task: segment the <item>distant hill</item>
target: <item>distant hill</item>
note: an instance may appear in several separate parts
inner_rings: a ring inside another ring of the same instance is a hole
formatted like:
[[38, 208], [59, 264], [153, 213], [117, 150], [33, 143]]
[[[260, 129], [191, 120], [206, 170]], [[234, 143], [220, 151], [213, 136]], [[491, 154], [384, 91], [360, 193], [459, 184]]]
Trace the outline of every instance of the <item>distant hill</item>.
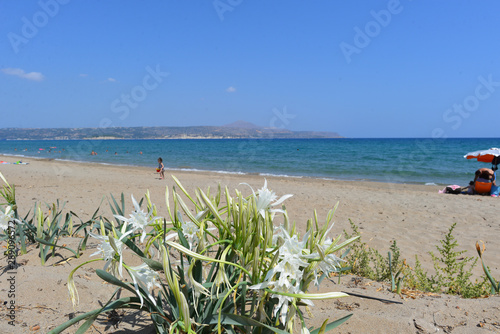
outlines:
[[228, 139], [233, 138], [237, 139], [248, 138], [257, 139], [290, 138], [342, 138], [337, 132], [292, 131], [285, 129], [259, 127], [251, 123], [242, 121], [238, 121], [224, 126], [201, 126], [179, 127], [121, 127], [97, 128], [0, 128], [0, 140], [57, 140], [106, 139]]
[[247, 129], [255, 129], [260, 127], [252, 123], [240, 120], [235, 122], [228, 124], [224, 125], [224, 127], [236, 128]]

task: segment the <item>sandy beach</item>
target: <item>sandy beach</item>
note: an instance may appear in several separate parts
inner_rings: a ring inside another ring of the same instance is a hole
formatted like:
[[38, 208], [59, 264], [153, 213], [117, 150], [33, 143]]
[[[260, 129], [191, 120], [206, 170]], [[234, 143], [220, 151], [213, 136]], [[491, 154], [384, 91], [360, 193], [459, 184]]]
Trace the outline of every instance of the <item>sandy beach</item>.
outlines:
[[[349, 219], [359, 227], [364, 242], [386, 254], [392, 241], [396, 240], [403, 257], [413, 266], [415, 254], [419, 256], [424, 268], [433, 272], [433, 265], [428, 251], [434, 251], [452, 224], [457, 223], [454, 233], [459, 245], [458, 250], [467, 250], [466, 256], [476, 257], [475, 242], [482, 239], [486, 246], [485, 260], [495, 278], [500, 279], [500, 222], [499, 217], [500, 199], [487, 196], [476, 196], [439, 194], [440, 186], [338, 181], [307, 178], [289, 178], [267, 177], [268, 186], [278, 195], [293, 194], [285, 203], [290, 217], [304, 232], [306, 223], [316, 209], [320, 221], [325, 219], [327, 212], [339, 203], [334, 219], [335, 225], [331, 233], [335, 236], [350, 228]], [[166, 171], [166, 179], [161, 181], [155, 171], [155, 164], [150, 168], [91, 164], [25, 158], [26, 165], [0, 165], [0, 171], [15, 188], [20, 215], [24, 215], [37, 203], [52, 203], [58, 199], [66, 203], [66, 209], [75, 212], [84, 221], [90, 217], [102, 201], [101, 212], [108, 216], [112, 215], [106, 198], [124, 193], [128, 209], [132, 208], [131, 195], [138, 199], [148, 190], [160, 213], [165, 212], [165, 187], [172, 187], [171, 174], [175, 175], [191, 194], [196, 189], [216, 188], [219, 183], [232, 191], [236, 188], [248, 195], [252, 191], [242, 183], [248, 183], [256, 190], [264, 185], [264, 177], [257, 175], [242, 175], [202, 172]], [[342, 291], [388, 299], [397, 303], [389, 303], [349, 296], [336, 302], [318, 302], [313, 310], [315, 317], [308, 322], [318, 327], [326, 317], [334, 319], [352, 312], [353, 318], [333, 332], [338, 333], [431, 333], [443, 331], [447, 333], [500, 333], [500, 297], [467, 300], [445, 295], [428, 295], [415, 298], [403, 298], [388, 291], [386, 285], [345, 276], [339, 285], [327, 281], [323, 289]], [[29, 253], [18, 257], [17, 286], [16, 302], [19, 306], [14, 330], [8, 325], [5, 305], [0, 316], [0, 333], [44, 333], [67, 320], [71, 313], [90, 311], [107, 301], [113, 288], [104, 285], [90, 267], [80, 272], [75, 282], [80, 291], [80, 304], [74, 312], [69, 301], [66, 285], [67, 276], [74, 266], [88, 259], [93, 250], [89, 248], [82, 257], [57, 266], [53, 266], [61, 257], [49, 261], [45, 266], [41, 266], [36, 249], [32, 248]], [[127, 314], [116, 330], [102, 319], [88, 333], [155, 333], [148, 323], [147, 314]], [[0, 276], [1, 304], [6, 300], [7, 275], [4, 270]], [[0, 156], [1, 160], [16, 161], [14, 157]], [[483, 273], [478, 265], [474, 273], [476, 277]], [[69, 245], [78, 241], [68, 238], [65, 242]], [[7, 261], [3, 255], [0, 261], [4, 267]], [[75, 333], [76, 326], [66, 333]]]

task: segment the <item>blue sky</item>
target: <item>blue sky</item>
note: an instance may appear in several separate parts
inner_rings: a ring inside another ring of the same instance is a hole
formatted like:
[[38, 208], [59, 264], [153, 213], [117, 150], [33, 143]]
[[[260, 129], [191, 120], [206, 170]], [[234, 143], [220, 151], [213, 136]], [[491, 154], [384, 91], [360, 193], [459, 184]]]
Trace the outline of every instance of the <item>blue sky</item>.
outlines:
[[11, 1], [1, 0], [0, 5], [0, 127], [82, 127], [222, 125], [243, 119], [261, 126], [284, 127], [293, 130], [335, 131], [347, 137], [499, 137], [500, 103], [500, 2], [494, 1], [302, 1], [295, 0], [283, 1], [220, 0], [210, 1], [94, 1], [72, 0]]

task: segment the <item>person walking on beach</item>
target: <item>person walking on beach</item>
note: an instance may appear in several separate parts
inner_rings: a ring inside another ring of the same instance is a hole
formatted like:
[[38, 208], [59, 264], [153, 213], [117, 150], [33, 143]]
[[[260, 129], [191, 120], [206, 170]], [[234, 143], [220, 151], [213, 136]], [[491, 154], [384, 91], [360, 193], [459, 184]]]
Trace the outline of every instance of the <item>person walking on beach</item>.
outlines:
[[163, 179], [164, 177], [164, 169], [165, 169], [162, 158], [160, 156], [158, 159], [159, 166], [158, 167], [158, 171], [160, 174], [160, 179]]

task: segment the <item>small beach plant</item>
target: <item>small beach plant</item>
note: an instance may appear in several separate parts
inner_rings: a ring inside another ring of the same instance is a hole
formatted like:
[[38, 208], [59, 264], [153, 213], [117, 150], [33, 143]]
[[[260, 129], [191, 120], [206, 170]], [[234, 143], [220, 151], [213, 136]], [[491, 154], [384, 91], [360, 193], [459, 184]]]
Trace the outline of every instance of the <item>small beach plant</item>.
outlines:
[[[304, 311], [313, 306], [314, 300], [336, 298], [347, 296], [341, 292], [309, 293], [310, 286], [317, 286], [332, 273], [340, 270], [342, 260], [336, 254], [359, 237], [341, 241], [341, 235], [332, 240], [328, 235], [332, 228], [333, 209], [328, 214], [324, 224], [320, 224], [316, 214], [307, 223], [306, 233], [301, 237], [282, 204], [290, 195], [279, 197], [265, 185], [256, 191], [249, 187], [251, 194], [245, 197], [238, 189], [232, 196], [227, 188], [218, 187], [214, 193], [198, 189], [193, 197], [174, 176], [175, 185], [172, 191], [172, 199], [167, 188], [166, 195], [167, 213], [161, 218], [147, 192], [145, 211], [141, 207], [141, 203], [132, 198], [134, 210], [127, 218], [123, 207], [113, 199], [114, 220], [101, 220], [95, 232], [90, 232], [90, 236], [100, 242], [95, 257], [73, 269], [68, 278], [68, 287], [72, 303], [79, 303], [74, 274], [80, 267], [95, 261], [105, 261], [104, 268], [95, 272], [103, 280], [118, 288], [103, 307], [78, 316], [52, 330], [51, 334], [60, 333], [77, 322], [85, 320], [78, 330], [83, 333], [101, 313], [121, 308], [141, 310], [149, 314], [157, 333], [292, 333], [298, 328], [303, 333], [320, 333], [334, 328], [348, 319], [350, 315], [329, 323], [326, 319], [322, 326], [316, 330], [307, 327]], [[132, 267], [123, 259], [130, 254], [134, 254], [141, 264]], [[128, 291], [128, 296], [115, 298], [119, 290]], [[279, 215], [281, 223], [276, 225]]]
[[[384, 257], [378, 250], [368, 246], [366, 242], [364, 242], [359, 238], [352, 244], [349, 252], [345, 258], [346, 262], [342, 265], [349, 273], [357, 275], [377, 281], [394, 281], [394, 285], [398, 280], [401, 287], [401, 280], [404, 275], [403, 270], [405, 266], [405, 261], [400, 258], [400, 250], [395, 239], [391, 243], [387, 257]], [[351, 234], [344, 230], [344, 237], [348, 239], [356, 236], [360, 237], [359, 228], [350, 219]], [[395, 287], [391, 290], [396, 290]]]
[[[410, 267], [400, 256], [400, 251], [395, 240], [392, 243], [387, 257], [383, 257], [377, 250], [370, 247], [359, 239], [351, 245], [351, 251], [346, 258], [345, 268], [352, 274], [382, 282], [388, 282], [391, 286], [390, 290], [400, 294], [403, 287], [420, 291], [459, 295], [465, 298], [474, 298], [489, 295], [486, 286], [489, 280], [493, 286], [498, 287], [500, 283], [496, 283], [483, 262], [483, 269], [486, 275], [472, 282], [471, 278], [478, 259], [464, 256], [465, 251], [455, 251], [459, 244], [452, 233], [457, 224], [453, 224], [448, 231], [444, 238], [436, 248], [439, 254], [429, 253], [434, 263], [434, 275], [424, 270], [418, 255], [415, 255], [415, 268]], [[349, 238], [355, 235], [360, 235], [358, 227], [351, 221], [352, 234], [344, 231], [345, 238]], [[478, 252], [482, 259], [479, 247]]]
[[[3, 175], [0, 172], [0, 177], [5, 184], [0, 191], [0, 196], [5, 200], [0, 205], [6, 207], [0, 211], [0, 241], [5, 240], [10, 237], [14, 237], [16, 245], [20, 245], [19, 254], [26, 254], [28, 245], [34, 245], [39, 248], [39, 254], [42, 265], [45, 265], [47, 259], [55, 256], [57, 248], [63, 248], [73, 253], [75, 257], [79, 257], [81, 250], [85, 249], [87, 237], [84, 237], [80, 242], [77, 251], [65, 246], [58, 245], [58, 242], [61, 237], [74, 235], [80, 232], [80, 227], [74, 229], [73, 222], [73, 217], [78, 217], [72, 212], [63, 214], [64, 205], [60, 205], [59, 201], [51, 205], [46, 205], [47, 214], [44, 213], [41, 205], [35, 203], [33, 211], [27, 213], [24, 217], [19, 214], [15, 196], [15, 187], [9, 184]], [[5, 232], [10, 221], [14, 232], [11, 236], [7, 236]]]

